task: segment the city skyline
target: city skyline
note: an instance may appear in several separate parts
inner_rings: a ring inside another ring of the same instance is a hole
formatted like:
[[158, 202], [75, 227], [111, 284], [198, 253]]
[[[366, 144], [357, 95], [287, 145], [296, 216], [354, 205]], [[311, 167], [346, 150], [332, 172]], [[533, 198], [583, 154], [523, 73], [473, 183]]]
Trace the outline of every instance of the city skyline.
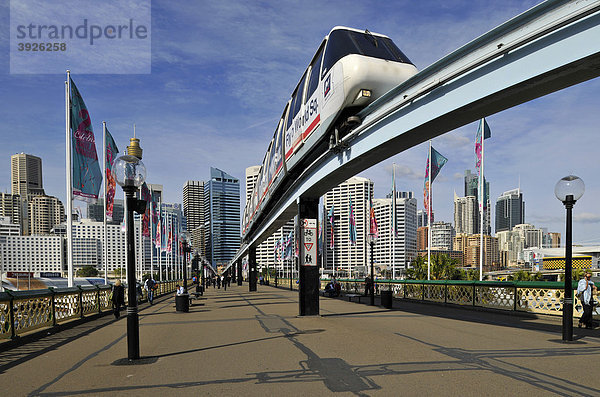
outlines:
[[[390, 36], [420, 70], [462, 45], [538, 3], [534, 1], [513, 1], [501, 3], [448, 1], [443, 4], [417, 4], [396, 1], [371, 7], [362, 2], [295, 5], [274, 5], [250, 2], [239, 8], [235, 2], [184, 6], [154, 0], [152, 73], [148, 75], [82, 75], [73, 70], [72, 75], [88, 107], [96, 136], [98, 155], [101, 156], [101, 121], [105, 120], [119, 147], [124, 149], [136, 123], [150, 183], [164, 184], [165, 202], [182, 203], [181, 188], [187, 180], [207, 180], [210, 165], [226, 170], [242, 181], [246, 167], [260, 163], [285, 102], [324, 35], [335, 25], [344, 25], [378, 32]], [[595, 137], [592, 130], [600, 117], [594, 110], [594, 94], [600, 86], [600, 81], [596, 79], [487, 117], [493, 136], [486, 141], [486, 178], [490, 185], [490, 201], [493, 205], [502, 192], [520, 187], [527, 205], [525, 222], [564, 234], [564, 208], [552, 193], [557, 180], [570, 173], [580, 176], [586, 184], [586, 192], [574, 208], [574, 243], [590, 243], [600, 241], [600, 215], [594, 205], [600, 186], [595, 177], [598, 165], [594, 158]], [[8, 75], [8, 34], [3, 31], [0, 35], [0, 63], [4, 70], [0, 81], [6, 89], [1, 95], [4, 105], [0, 111], [4, 143], [0, 153], [6, 164], [0, 168], [0, 190], [10, 191], [10, 155], [23, 152], [43, 158], [45, 192], [65, 203], [64, 116], [64, 75]], [[461, 195], [464, 170], [475, 170], [474, 140], [478, 125], [474, 122], [433, 140], [433, 147], [449, 159], [433, 185], [433, 207], [438, 221], [453, 222], [453, 190]], [[422, 187], [427, 150], [425, 143], [397, 155], [357, 175], [374, 181], [376, 198], [383, 198], [391, 189], [392, 163], [396, 163], [397, 190], [414, 191], [418, 206], [422, 210]], [[9, 7], [5, 4], [0, 7], [0, 20], [9, 25]], [[170, 26], [164, 21], [179, 20], [177, 26]], [[85, 207], [84, 203], [76, 201], [75, 206]]]

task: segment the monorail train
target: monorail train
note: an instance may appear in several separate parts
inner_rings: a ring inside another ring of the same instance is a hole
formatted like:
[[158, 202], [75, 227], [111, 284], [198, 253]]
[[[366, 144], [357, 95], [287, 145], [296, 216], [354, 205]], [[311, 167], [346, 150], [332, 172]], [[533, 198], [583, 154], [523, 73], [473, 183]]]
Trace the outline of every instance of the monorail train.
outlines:
[[246, 237], [269, 203], [278, 198], [308, 164], [327, 150], [339, 150], [341, 138], [362, 122], [355, 114], [391, 89], [417, 73], [417, 69], [388, 36], [345, 27], [334, 27], [322, 42], [292, 94], [285, 107], [263, 160], [261, 169], [250, 199], [246, 204], [242, 221], [242, 239]]

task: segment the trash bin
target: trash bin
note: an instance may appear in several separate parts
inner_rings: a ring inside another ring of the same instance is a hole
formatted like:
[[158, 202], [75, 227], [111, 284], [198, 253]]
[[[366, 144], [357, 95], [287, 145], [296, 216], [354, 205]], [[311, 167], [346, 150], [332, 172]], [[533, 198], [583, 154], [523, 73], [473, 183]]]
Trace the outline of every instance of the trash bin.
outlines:
[[176, 295], [176, 311], [181, 312], [189, 312], [189, 296], [186, 292], [185, 294]]
[[392, 306], [392, 291], [390, 290], [382, 290], [381, 293], [381, 305], [386, 308], [391, 310]]

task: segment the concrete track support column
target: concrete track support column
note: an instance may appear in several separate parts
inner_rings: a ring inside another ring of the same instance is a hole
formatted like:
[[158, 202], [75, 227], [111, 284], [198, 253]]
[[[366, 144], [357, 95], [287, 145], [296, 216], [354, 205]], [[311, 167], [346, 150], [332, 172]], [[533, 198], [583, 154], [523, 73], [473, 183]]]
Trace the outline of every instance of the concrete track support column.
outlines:
[[320, 285], [319, 272], [316, 244], [317, 239], [316, 232], [318, 229], [317, 221], [318, 222], [319, 198], [298, 198], [298, 216], [297, 237], [299, 240], [299, 289], [299, 316], [319, 315], [319, 289]]
[[253, 247], [249, 247], [248, 253], [249, 281], [249, 292], [257, 291], [257, 274], [256, 251], [256, 247], [251, 246]]

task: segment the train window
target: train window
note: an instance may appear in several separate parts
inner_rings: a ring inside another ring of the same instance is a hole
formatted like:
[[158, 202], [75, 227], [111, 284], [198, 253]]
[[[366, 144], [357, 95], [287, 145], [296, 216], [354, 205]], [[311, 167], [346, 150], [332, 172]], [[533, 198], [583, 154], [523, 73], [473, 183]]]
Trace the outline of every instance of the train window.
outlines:
[[314, 61], [311, 65], [311, 72], [307, 89], [307, 94], [304, 102], [306, 102], [313, 94], [317, 88], [319, 83], [319, 73], [323, 52], [323, 45], [318, 53], [318, 54]]
[[351, 54], [358, 54], [367, 56], [377, 58], [412, 64], [408, 58], [401, 51], [389, 38], [374, 35], [368, 32], [360, 32], [344, 30], [334, 30], [329, 36], [326, 50], [324, 55], [322, 71], [321, 75], [324, 76], [336, 62], [345, 56]]
[[292, 109], [292, 119], [296, 117], [296, 116], [300, 110], [302, 103], [302, 96], [304, 91], [304, 87], [306, 78], [306, 73], [305, 73], [296, 91], [296, 92]]

